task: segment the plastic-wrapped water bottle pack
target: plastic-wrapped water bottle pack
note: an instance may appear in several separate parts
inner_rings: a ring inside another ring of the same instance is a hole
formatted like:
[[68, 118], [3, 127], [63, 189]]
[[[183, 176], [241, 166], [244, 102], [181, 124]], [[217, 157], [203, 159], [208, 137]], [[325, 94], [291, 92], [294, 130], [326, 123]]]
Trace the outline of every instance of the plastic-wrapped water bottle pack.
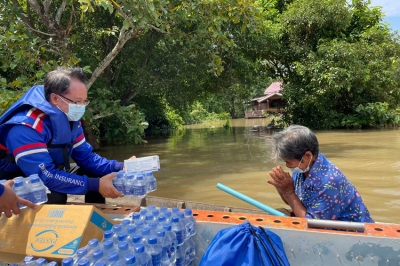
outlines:
[[116, 189], [126, 196], [131, 196], [141, 198], [145, 197], [149, 193], [155, 191], [157, 188], [157, 182], [154, 176], [152, 171], [127, 172], [121, 170], [117, 173], [117, 177], [113, 178], [113, 183]]
[[[37, 205], [45, 203], [48, 200], [47, 195], [47, 188], [37, 174], [33, 174], [25, 178], [21, 177], [17, 177], [12, 180], [14, 180], [14, 184], [12, 188], [15, 193], [20, 197], [28, 200], [32, 202]], [[18, 207], [22, 209], [27, 207], [26, 206], [20, 205]]]

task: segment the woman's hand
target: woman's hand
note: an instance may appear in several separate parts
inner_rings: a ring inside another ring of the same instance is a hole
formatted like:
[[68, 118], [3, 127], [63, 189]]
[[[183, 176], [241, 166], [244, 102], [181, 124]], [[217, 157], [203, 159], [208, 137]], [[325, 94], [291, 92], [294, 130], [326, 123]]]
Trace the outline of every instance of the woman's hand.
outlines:
[[275, 187], [280, 195], [284, 198], [288, 195], [295, 193], [294, 186], [294, 182], [291, 176], [288, 172], [284, 172], [282, 168], [278, 166], [272, 169], [269, 173], [272, 179], [267, 180], [267, 182]]

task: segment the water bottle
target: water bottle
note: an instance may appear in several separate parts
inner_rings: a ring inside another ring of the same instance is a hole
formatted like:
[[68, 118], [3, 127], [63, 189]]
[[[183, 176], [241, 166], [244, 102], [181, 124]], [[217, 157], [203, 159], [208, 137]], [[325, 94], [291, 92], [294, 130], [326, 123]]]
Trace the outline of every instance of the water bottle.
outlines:
[[112, 239], [109, 239], [103, 242], [103, 247], [104, 257], [106, 257], [111, 253], [117, 250], [116, 249], [116, 248]]
[[136, 244], [134, 247], [135, 254], [136, 258], [136, 264], [139, 266], [148, 266], [152, 265], [152, 261], [151, 256], [147, 253], [145, 252], [145, 248], [143, 244]]
[[116, 177], [112, 180], [114, 186], [117, 190], [123, 194], [125, 193], [124, 187], [125, 183], [125, 172], [122, 170], [118, 172]]
[[133, 213], [132, 217], [132, 221], [135, 225], [139, 220], [140, 222], [141, 218], [140, 213]]
[[132, 222], [128, 219], [123, 219], [121, 223], [122, 229], [124, 231], [128, 230], [127, 229], [127, 226]]
[[150, 234], [154, 236], [155, 236], [158, 229], [158, 224], [155, 222], [151, 222], [151, 224], [150, 222], [148, 226], [150, 229]]
[[139, 221], [135, 224], [138, 231], [139, 230], [140, 230], [145, 227], [145, 225], [143, 221]]
[[163, 228], [164, 224], [168, 224], [167, 221], [167, 220], [166, 216], [161, 215], [161, 216], [158, 217], [157, 222], [159, 228]]
[[94, 266], [107, 266], [106, 262], [104, 261], [99, 261], [95, 263]]
[[52, 261], [47, 264], [45, 265], [48, 266], [58, 266], [58, 263], [54, 261]]
[[176, 249], [177, 243], [176, 234], [172, 231], [172, 227], [171, 224], [167, 224], [163, 226], [163, 228], [165, 231], [165, 237], [169, 243], [171, 243], [170, 249], [168, 251], [168, 255], [172, 264], [174, 264], [176, 261]]
[[148, 247], [146, 251], [146, 253], [150, 254], [152, 259], [152, 262], [153, 266], [161, 266], [162, 248], [160, 244], [158, 244], [157, 237], [153, 236], [150, 236], [148, 239]]
[[186, 241], [185, 242], [189, 248], [187, 255], [188, 258], [189, 256], [189, 261], [186, 263], [189, 264], [194, 260], [196, 254], [195, 243], [191, 237]]
[[42, 204], [46, 202], [47, 202], [48, 198], [47, 197], [47, 189], [37, 174], [34, 174], [30, 176], [30, 188], [29, 186], [30, 194], [30, 198], [33, 203], [38, 204]]
[[151, 214], [147, 214], [145, 217], [145, 222], [148, 226], [149, 223], [154, 221], [154, 216]]
[[151, 210], [153, 211], [151, 212], [155, 220], [157, 220], [160, 214], [160, 211], [156, 209], [153, 209], [155, 210]]
[[129, 244], [125, 241], [121, 241], [120, 243], [119, 241], [118, 248], [118, 252], [120, 256], [124, 256], [124, 255], [128, 254], [129, 248]]
[[103, 243], [107, 240], [112, 240], [113, 238], [113, 234], [114, 234], [112, 230], [107, 230], [103, 232], [103, 236], [102, 243]]
[[114, 251], [110, 253], [107, 257], [108, 265], [113, 265], [119, 261], [120, 259], [119, 253], [118, 251]]
[[153, 205], [151, 205], [147, 207], [148, 212], [152, 212], [152, 211], [157, 209], [157, 207]]
[[148, 212], [147, 209], [141, 209], [139, 213], [140, 213], [140, 216], [141, 220], [145, 220], [145, 218]]
[[177, 216], [177, 215], [180, 211], [180, 209], [176, 207], [174, 207], [171, 209], [172, 215], [172, 217]]
[[118, 239], [118, 243], [123, 242], [121, 241], [125, 241], [126, 243], [128, 236], [129, 235], [125, 232], [121, 232], [120, 234], [119, 232], [117, 239]]
[[133, 196], [137, 197], [142, 198], [146, 196], [147, 192], [146, 184], [144, 180], [144, 176], [142, 174], [138, 174], [136, 177], [136, 180], [134, 180], [132, 188], [133, 190]]
[[35, 266], [45, 266], [47, 263], [46, 259], [44, 258], [39, 258], [35, 260]]
[[[30, 200], [29, 199], [29, 192], [26, 188], [25, 185], [24, 180], [20, 179], [15, 180], [14, 178], [13, 192], [14, 190], [15, 194], [24, 199]], [[18, 206], [21, 210], [22, 209], [27, 207], [21, 204], [18, 204]]]
[[164, 214], [164, 215], [166, 218], [166, 222], [169, 223], [171, 222], [172, 216], [172, 212], [170, 211], [166, 211]]
[[186, 232], [188, 235], [190, 237], [196, 234], [196, 221], [192, 214], [192, 210], [190, 209], [185, 209], [184, 214], [185, 219], [186, 223]]
[[136, 256], [134, 254], [130, 253], [127, 254], [121, 259], [120, 260], [117, 264], [117, 265], [126, 266], [134, 266], [138, 265], [136, 263]]
[[149, 227], [145, 227], [141, 230], [141, 234], [142, 238], [141, 243], [145, 245], [146, 247], [147, 243], [147, 240], [150, 236], [150, 229]]
[[80, 266], [90, 266], [90, 260], [86, 258], [81, 258], [83, 259], [79, 260], [77, 265]]
[[168, 212], [168, 208], [165, 206], [161, 206], [159, 210], [160, 212], [160, 214], [162, 214], [166, 212], [167, 210]]
[[73, 260], [73, 264], [76, 265], [79, 260], [85, 257], [88, 253], [88, 249], [87, 247], [83, 247], [83, 248], [78, 249], [75, 254], [72, 258]]
[[61, 266], [73, 266], [74, 261], [72, 257], [67, 257], [69, 258], [64, 258], [61, 262]]
[[122, 227], [121, 224], [116, 224], [118, 225], [114, 225], [111, 230], [113, 231], [113, 240], [116, 245], [118, 244], [118, 237], [119, 233], [123, 232], [122, 231]]
[[181, 225], [180, 221], [178, 217], [173, 217], [171, 220], [171, 226], [172, 230], [175, 234], [176, 235], [177, 243], [178, 246], [182, 245], [185, 240], [185, 237], [184, 230]]
[[95, 250], [99, 248], [100, 248], [100, 244], [99, 240], [95, 238], [96, 239], [93, 239], [89, 240], [88, 244], [87, 245], [88, 252], [89, 254], [93, 252]]
[[137, 229], [136, 225], [132, 224], [128, 225], [126, 229], [128, 230], [126, 231], [128, 236], [126, 241], [129, 243], [130, 243], [133, 236], [134, 235], [135, 235]]
[[175, 265], [178, 266], [185, 266], [185, 255], [182, 250], [181, 247], [183, 246], [177, 246], [176, 249], [176, 260]]
[[146, 171], [145, 174], [145, 179], [147, 187], [147, 193], [155, 191], [157, 189], [157, 185], [156, 178], [154, 176], [152, 171]]
[[24, 265], [29, 264], [33, 264], [35, 262], [35, 258], [31, 255], [28, 255], [24, 257], [23, 262]]
[[132, 246], [133, 248], [135, 244], [138, 244], [142, 242], [142, 236], [139, 234], [134, 234], [132, 237], [130, 242], [127, 243]]
[[104, 253], [102, 248], [97, 248], [99, 249], [95, 249], [92, 253], [89, 258], [90, 264], [90, 265], [94, 265], [95, 263], [103, 258]]
[[135, 176], [135, 173], [133, 172], [127, 172], [125, 177], [124, 194], [127, 195], [132, 196], [134, 192], [134, 187], [133, 187], [135, 180], [134, 181]]
[[182, 212], [178, 212], [177, 214], [177, 218], [178, 217], [184, 233], [184, 241], [188, 239], [189, 237], [188, 233], [187, 235], [186, 225], [186, 221], [184, 215], [184, 213]]
[[161, 246], [162, 250], [161, 261], [161, 265], [164, 266], [168, 266], [171, 264], [169, 255], [169, 251], [171, 247], [171, 244], [165, 236], [165, 230], [158, 230], [157, 233], [156, 232], [158, 242]]

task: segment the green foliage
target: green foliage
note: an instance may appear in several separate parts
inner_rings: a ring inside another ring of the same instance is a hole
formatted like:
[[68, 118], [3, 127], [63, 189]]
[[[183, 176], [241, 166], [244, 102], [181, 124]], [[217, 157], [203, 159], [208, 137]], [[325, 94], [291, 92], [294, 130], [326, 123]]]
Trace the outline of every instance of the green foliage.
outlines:
[[230, 117], [228, 113], [224, 112], [218, 114], [213, 112], [208, 112], [200, 102], [196, 102], [191, 106], [191, 111], [187, 113], [184, 115], [184, 119], [186, 124], [196, 124], [206, 122], [214, 121], [218, 120], [229, 119]]
[[365, 105], [360, 105], [355, 109], [356, 114], [345, 117], [342, 121], [342, 126], [349, 128], [375, 128], [384, 127], [387, 125], [393, 125], [398, 126], [400, 121], [400, 115], [398, 111], [389, 109], [389, 103], [376, 102], [374, 103], [369, 103]]

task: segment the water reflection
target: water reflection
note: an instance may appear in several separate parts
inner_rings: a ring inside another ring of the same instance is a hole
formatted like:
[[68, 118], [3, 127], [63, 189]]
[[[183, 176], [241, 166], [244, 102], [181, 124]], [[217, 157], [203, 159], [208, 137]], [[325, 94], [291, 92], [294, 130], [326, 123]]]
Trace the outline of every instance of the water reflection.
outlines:
[[[251, 208], [252, 206], [216, 188], [216, 183], [221, 183], [246, 195], [275, 208], [283, 207], [284, 205], [274, 188], [265, 182], [269, 177], [268, 173], [275, 163], [270, 160], [270, 139], [273, 131], [267, 128], [269, 121], [265, 119], [237, 119], [231, 121], [231, 129], [223, 129], [224, 121], [188, 126], [182, 131], [166, 136], [153, 136], [145, 137], [149, 144], [140, 146], [108, 147], [98, 152], [108, 158], [123, 160], [133, 155], [140, 157], [158, 154], [160, 156], [161, 164], [161, 171], [154, 174], [158, 181], [158, 189], [150, 195], [232, 206], [237, 206]], [[377, 221], [399, 223], [400, 214], [400, 164], [399, 155], [400, 137], [399, 130], [390, 130], [338, 131], [316, 131], [320, 144], [320, 151], [326, 155], [328, 159], [338, 166], [358, 189], [371, 213], [372, 217]]]

